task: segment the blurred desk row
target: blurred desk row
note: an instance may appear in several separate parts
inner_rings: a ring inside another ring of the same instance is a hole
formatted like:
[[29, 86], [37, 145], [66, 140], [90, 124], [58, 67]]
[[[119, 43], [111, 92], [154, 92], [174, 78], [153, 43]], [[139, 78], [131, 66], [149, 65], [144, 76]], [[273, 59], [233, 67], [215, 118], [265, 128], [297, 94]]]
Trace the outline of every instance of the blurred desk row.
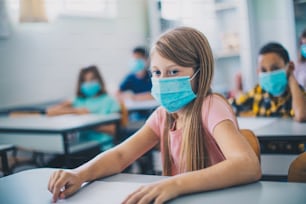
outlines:
[[79, 143], [70, 142], [69, 137], [74, 133], [83, 130], [91, 129], [104, 124], [114, 123], [119, 125], [120, 119], [120, 114], [113, 114], [105, 116], [90, 114], [86, 115], [66, 115], [50, 117], [42, 115], [40, 116], [14, 117], [0, 116], [0, 144], [11, 144], [35, 151], [40, 152], [58, 154], [64, 154], [65, 158], [65, 166], [69, 168], [70, 164], [69, 155], [72, 153], [78, 152], [98, 145], [98, 143], [94, 141]]
[[[64, 166], [67, 167], [73, 166], [71, 160], [73, 154], [82, 152], [91, 151], [90, 155], [99, 149], [99, 143], [96, 141], [79, 141], [77, 136], [80, 131], [92, 129], [101, 125], [113, 123], [117, 125], [117, 132], [115, 136], [115, 143], [122, 141], [125, 136], [118, 135], [122, 133], [120, 123], [122, 118], [121, 114], [113, 114], [104, 116], [92, 114], [84, 115], [74, 115], [48, 116], [45, 115], [47, 108], [62, 101], [61, 100], [57, 100], [44, 103], [8, 108], [0, 110], [0, 144], [11, 144], [24, 149], [36, 152], [64, 155]], [[126, 107], [129, 112], [146, 111], [151, 111], [158, 106], [156, 100], [142, 102], [128, 101], [127, 100]], [[73, 157], [80, 157], [79, 155], [75, 156]]]
[[[69, 154], [97, 145], [95, 142], [71, 144], [69, 141], [69, 134], [75, 132], [92, 128], [104, 124], [115, 123], [119, 126], [121, 114], [113, 114], [108, 116], [88, 115], [76, 116], [78, 115], [67, 115], [52, 117], [47, 117], [43, 115], [38, 116], [18, 117], [14, 117], [0, 116], [0, 144], [12, 144], [23, 147], [42, 152], [64, 154], [66, 166], [69, 166]], [[295, 122], [291, 119], [273, 118], [245, 118], [239, 117], [238, 122], [241, 129], [251, 129], [258, 138], [261, 144], [265, 142], [274, 141], [293, 142], [306, 143], [306, 124]], [[286, 177], [290, 163], [296, 158], [297, 154], [266, 154], [262, 151], [262, 168], [264, 176], [282, 178]], [[154, 101], [149, 101], [145, 103], [139, 102], [127, 101], [126, 106], [129, 111], [147, 110], [152, 111], [159, 105]]]
[[[289, 143], [306, 143], [306, 123], [302, 123], [296, 122], [289, 118], [242, 118], [238, 117], [238, 122], [241, 129], [247, 128], [252, 130], [258, 138], [261, 145], [268, 142], [283, 142], [284, 144]], [[291, 163], [298, 155], [298, 153], [278, 152], [273, 154], [262, 151], [261, 154], [261, 164], [263, 175], [263, 180], [282, 180], [287, 178], [288, 170]]]

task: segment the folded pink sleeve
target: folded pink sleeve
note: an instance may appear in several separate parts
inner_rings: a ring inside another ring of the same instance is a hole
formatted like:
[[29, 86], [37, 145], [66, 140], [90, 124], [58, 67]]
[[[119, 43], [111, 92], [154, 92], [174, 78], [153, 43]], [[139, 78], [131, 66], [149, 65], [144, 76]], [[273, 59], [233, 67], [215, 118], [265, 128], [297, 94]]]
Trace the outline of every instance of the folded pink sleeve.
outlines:
[[213, 131], [216, 125], [225, 120], [229, 120], [233, 122], [233, 123], [238, 129], [237, 121], [231, 106], [227, 103], [228, 102], [219, 96], [214, 94], [210, 96], [205, 99], [203, 104], [202, 111], [203, 125], [207, 127], [209, 132], [213, 135]]

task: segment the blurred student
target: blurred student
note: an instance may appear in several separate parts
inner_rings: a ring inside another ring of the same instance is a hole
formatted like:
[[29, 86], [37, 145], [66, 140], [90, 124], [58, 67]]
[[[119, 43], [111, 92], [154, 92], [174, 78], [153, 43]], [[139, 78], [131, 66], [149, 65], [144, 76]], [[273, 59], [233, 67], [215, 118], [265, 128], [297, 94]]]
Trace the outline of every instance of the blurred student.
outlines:
[[[66, 114], [99, 114], [106, 115], [120, 111], [120, 105], [107, 93], [104, 81], [98, 70], [96, 66], [93, 65], [88, 67], [81, 69], [78, 79], [77, 88], [76, 98], [72, 101], [66, 101], [54, 106], [47, 109], [47, 115], [52, 116]], [[115, 133], [115, 124], [110, 124], [108, 125], [102, 125], [94, 130], [81, 132], [80, 139], [85, 141], [92, 140], [97, 141], [101, 143], [101, 151], [104, 151], [114, 146], [113, 137]]]
[[150, 92], [152, 86], [149, 74], [147, 68], [147, 52], [145, 48], [143, 47], [137, 47], [133, 49], [132, 59], [129, 65], [129, 68], [130, 72], [124, 79], [121, 83], [119, 89], [117, 96], [118, 95], [119, 99], [123, 100], [127, 99], [132, 100], [146, 100], [153, 99]]
[[304, 90], [306, 90], [306, 29], [304, 29], [299, 39], [299, 48], [298, 57], [298, 61], [296, 65], [296, 69], [294, 70], [294, 74], [296, 78], [300, 85], [304, 87]]
[[232, 186], [256, 181], [260, 178], [261, 174], [259, 161], [255, 153], [239, 130], [235, 116], [226, 99], [219, 95], [211, 92], [211, 86], [214, 68], [214, 60], [210, 46], [205, 36], [200, 32], [194, 29], [186, 27], [180, 27], [164, 33], [153, 46], [151, 53], [152, 95], [162, 105], [150, 117], [142, 128], [127, 140], [110, 150], [101, 154], [89, 162], [73, 170], [68, 171], [60, 170], [53, 173], [50, 178], [48, 188], [53, 195], [53, 201], [67, 197], [78, 190], [84, 182], [90, 181], [120, 172], [139, 157], [160, 142], [161, 147], [163, 164], [163, 174], [171, 177], [152, 183], [140, 188], [126, 198], [122, 203], [163, 203], [184, 194], [221, 189]]
[[306, 121], [306, 94], [301, 86], [300, 87], [293, 73], [294, 67], [294, 63], [290, 61], [288, 52], [281, 44], [272, 42], [262, 46], [259, 52], [257, 73], [259, 77], [259, 83], [251, 90], [235, 99], [231, 100], [231, 103], [235, 110], [237, 115], [242, 116], [251, 116], [274, 117], [293, 117], [293, 119], [299, 122]]

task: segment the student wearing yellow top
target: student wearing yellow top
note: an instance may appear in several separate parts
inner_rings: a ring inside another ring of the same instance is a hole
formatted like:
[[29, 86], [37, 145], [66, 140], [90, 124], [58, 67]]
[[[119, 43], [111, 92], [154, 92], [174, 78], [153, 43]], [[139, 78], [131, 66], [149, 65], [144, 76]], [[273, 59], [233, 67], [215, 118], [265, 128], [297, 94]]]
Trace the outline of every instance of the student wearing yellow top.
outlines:
[[242, 116], [278, 117], [293, 117], [293, 119], [299, 122], [306, 121], [306, 94], [303, 89], [298, 83], [293, 73], [294, 68], [294, 63], [290, 61], [288, 52], [281, 44], [272, 42], [263, 46], [260, 50], [259, 54], [257, 71], [259, 79], [259, 83], [252, 89], [246, 93], [241, 95], [235, 99], [230, 100], [235, 110], [237, 115]]
[[152, 89], [151, 93], [161, 106], [153, 112], [143, 127], [131, 137], [112, 149], [101, 154], [87, 163], [75, 169], [67, 171], [61, 170], [54, 172], [49, 179], [48, 188], [53, 195], [53, 201], [67, 197], [78, 190], [83, 183], [121, 172], [125, 168], [142, 155], [160, 142], [161, 147], [163, 166], [163, 174], [171, 176], [160, 181], [152, 183], [140, 188], [128, 196], [122, 203], [128, 204], [137, 203], [151, 203], [160, 204], [184, 194], [220, 189], [236, 185], [257, 181], [261, 175], [259, 160], [246, 139], [239, 131], [237, 121], [231, 108], [226, 99], [219, 95], [211, 92], [211, 86], [214, 68], [214, 60], [210, 46], [205, 36], [200, 32], [192, 28], [184, 27], [179, 27], [163, 34], [152, 47], [151, 54]]

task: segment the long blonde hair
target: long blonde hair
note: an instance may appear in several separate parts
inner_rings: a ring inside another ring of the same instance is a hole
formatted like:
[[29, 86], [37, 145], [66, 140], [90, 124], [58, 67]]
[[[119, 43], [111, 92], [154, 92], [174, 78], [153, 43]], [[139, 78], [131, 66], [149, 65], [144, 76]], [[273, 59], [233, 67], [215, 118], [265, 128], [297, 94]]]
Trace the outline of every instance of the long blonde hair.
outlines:
[[[157, 52], [162, 56], [170, 60], [183, 67], [193, 67], [195, 72], [199, 69], [199, 74], [194, 78], [195, 82], [194, 91], [198, 97], [184, 108], [184, 116], [183, 120], [184, 124], [183, 135], [180, 158], [181, 159], [180, 172], [198, 170], [204, 168], [206, 162], [207, 154], [204, 147], [204, 135], [208, 133], [206, 127], [203, 127], [201, 114], [203, 101], [205, 97], [212, 93], [210, 89], [211, 86], [214, 68], [214, 61], [211, 49], [207, 39], [203, 34], [195, 29], [187, 27], [179, 27], [165, 33], [160, 37], [152, 48], [152, 52]], [[171, 175], [172, 164], [169, 145], [169, 131], [175, 119], [173, 114], [167, 113], [167, 118], [165, 122], [162, 145], [164, 149], [163, 174], [166, 175]]]

